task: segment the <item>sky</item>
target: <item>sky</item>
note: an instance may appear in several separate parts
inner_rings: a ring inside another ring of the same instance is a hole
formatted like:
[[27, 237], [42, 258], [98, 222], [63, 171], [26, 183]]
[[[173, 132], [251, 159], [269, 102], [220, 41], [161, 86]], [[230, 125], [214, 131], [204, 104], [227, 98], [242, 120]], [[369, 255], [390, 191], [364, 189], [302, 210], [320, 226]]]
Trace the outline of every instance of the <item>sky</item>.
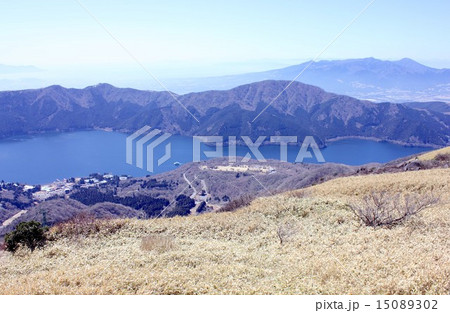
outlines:
[[[164, 77], [188, 77], [221, 75], [270, 69], [299, 63], [314, 58], [371, 0], [268, 1], [264, 0], [190, 1], [171, 0], [163, 1], [131, 1], [79, 0], [95, 18], [90, 16], [76, 0], [0, 0], [0, 64], [15, 65], [33, 65], [56, 75], [84, 76], [88, 73], [105, 73], [111, 75], [117, 72], [131, 77], [143, 74], [136, 60], [155, 73]], [[340, 59], [373, 57], [381, 59], [393, 60], [409, 57], [426, 65], [439, 68], [450, 67], [450, 18], [450, 1], [376, 0], [318, 59]], [[122, 48], [108, 33], [121, 42]], [[124, 51], [123, 46], [131, 53], [133, 57]], [[100, 26], [99, 22], [103, 24], [107, 31]]]

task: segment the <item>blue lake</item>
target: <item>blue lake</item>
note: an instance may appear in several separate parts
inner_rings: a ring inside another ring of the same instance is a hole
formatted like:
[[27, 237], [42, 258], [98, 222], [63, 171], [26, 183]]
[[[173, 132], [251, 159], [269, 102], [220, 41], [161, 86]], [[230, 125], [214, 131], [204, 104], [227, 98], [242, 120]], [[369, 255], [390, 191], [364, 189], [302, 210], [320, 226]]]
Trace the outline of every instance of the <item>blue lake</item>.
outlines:
[[[193, 161], [192, 137], [173, 136], [166, 141], [171, 143], [171, 158], [159, 166], [155, 165], [153, 173], [147, 171], [126, 163], [126, 135], [121, 133], [100, 131], [77, 131], [77, 132], [18, 137], [0, 141], [0, 180], [33, 184], [45, 184], [63, 178], [87, 176], [92, 173], [111, 173], [119, 175], [125, 174], [135, 176], [142, 176], [168, 171], [176, 168], [175, 162], [185, 163]], [[358, 165], [373, 162], [387, 162], [394, 159], [429, 150], [431, 148], [413, 147], [407, 147], [390, 143], [356, 139], [347, 139], [331, 143], [325, 148], [321, 150], [326, 161], [351, 165]], [[259, 149], [266, 159], [280, 159], [280, 145], [264, 145]], [[288, 161], [293, 163], [299, 151], [299, 146], [288, 146]], [[238, 160], [250, 151], [246, 146], [237, 146]], [[160, 158], [164, 153], [165, 143], [155, 148], [155, 159]], [[314, 159], [304, 159], [304, 162], [317, 163]], [[225, 144], [224, 155], [228, 156], [228, 150]], [[214, 148], [202, 146], [202, 149], [209, 150]], [[202, 159], [206, 158], [202, 152]]]

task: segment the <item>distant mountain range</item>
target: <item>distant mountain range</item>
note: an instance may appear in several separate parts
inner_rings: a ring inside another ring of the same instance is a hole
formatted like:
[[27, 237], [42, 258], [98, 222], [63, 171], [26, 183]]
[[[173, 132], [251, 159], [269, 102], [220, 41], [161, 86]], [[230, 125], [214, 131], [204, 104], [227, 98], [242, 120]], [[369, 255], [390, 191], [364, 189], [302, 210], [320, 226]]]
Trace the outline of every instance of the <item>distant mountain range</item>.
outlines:
[[25, 73], [39, 72], [42, 70], [34, 66], [16, 66], [0, 64], [0, 74], [6, 74]]
[[385, 103], [375, 103], [326, 92], [320, 88], [297, 82], [293, 83], [254, 123], [250, 122], [284, 89], [288, 82], [284, 81], [265, 81], [241, 86], [225, 91], [209, 91], [178, 96], [179, 101], [195, 115], [199, 123], [178, 103], [166, 92], [144, 91], [126, 88], [118, 88], [105, 84], [79, 89], [68, 89], [58, 86], [51, 86], [43, 89], [0, 92], [0, 136], [5, 137], [16, 135], [55, 131], [69, 131], [85, 129], [108, 128], [124, 132], [133, 132], [146, 124], [174, 134], [189, 135], [248, 135], [254, 137], [261, 135], [295, 135], [301, 138], [308, 135], [314, 135], [319, 144], [324, 145], [327, 140], [342, 137], [367, 137], [413, 145], [445, 146], [449, 144], [450, 132], [450, 116], [434, 111], [414, 109], [401, 104]]
[[419, 101], [437, 101], [450, 102], [450, 69], [437, 69], [425, 66], [411, 59], [405, 58], [398, 61], [388, 61], [371, 58], [322, 61], [312, 63], [308, 62], [279, 69], [261, 72], [215, 77], [189, 79], [168, 81], [168, 86], [175, 91], [180, 93], [218, 89], [229, 89], [241, 85], [264, 80], [293, 80], [304, 68], [308, 67], [297, 80], [304, 83], [314, 85], [322, 88], [326, 91], [374, 101], [406, 102]]
[[[320, 87], [326, 91], [346, 95], [360, 99], [378, 102], [440, 102], [444, 104], [444, 112], [450, 112], [450, 69], [438, 69], [425, 66], [411, 59], [406, 58], [396, 61], [379, 60], [374, 58], [362, 58], [364, 59], [325, 60], [312, 63], [308, 62], [279, 69], [235, 75], [195, 78], [160, 78], [167, 88], [179, 94], [212, 90], [226, 90], [246, 84], [268, 80], [285, 80], [290, 81], [303, 71], [296, 81]], [[57, 83], [67, 86], [84, 86], [98, 82], [103, 81], [119, 86], [123, 86], [149, 90], [164, 90], [157, 82], [146, 76], [125, 72], [124, 75], [108, 74], [93, 69], [91, 73], [78, 73], [72, 69], [69, 74], [62, 71], [57, 72], [43, 71], [33, 66], [13, 66], [0, 64], [0, 90], [14, 90], [28, 88], [39, 88]]]

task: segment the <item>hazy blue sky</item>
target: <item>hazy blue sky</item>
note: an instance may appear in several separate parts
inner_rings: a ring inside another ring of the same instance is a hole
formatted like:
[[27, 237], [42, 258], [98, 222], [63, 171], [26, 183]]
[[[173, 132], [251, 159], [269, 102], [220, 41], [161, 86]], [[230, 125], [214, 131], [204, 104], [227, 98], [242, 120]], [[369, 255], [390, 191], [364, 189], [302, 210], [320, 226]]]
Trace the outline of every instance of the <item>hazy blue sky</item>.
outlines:
[[[130, 1], [80, 0], [140, 61], [156, 71], [166, 68], [168, 72], [177, 75], [175, 68], [202, 69], [208, 74], [219, 74], [277, 67], [313, 58], [358, 12], [368, 4], [370, 0], [312, 1], [234, 1]], [[46, 69], [105, 67], [136, 69], [135, 63], [74, 0], [22, 0], [12, 1], [0, 0], [0, 64], [21, 65], [33, 65]], [[450, 1], [377, 0], [321, 57], [321, 59], [339, 59], [367, 57], [371, 56], [383, 59], [397, 59], [409, 57], [428, 65], [439, 67], [450, 67]], [[201, 74], [202, 70], [197, 73], [192, 69], [192, 75]], [[188, 75], [180, 70], [179, 74]]]

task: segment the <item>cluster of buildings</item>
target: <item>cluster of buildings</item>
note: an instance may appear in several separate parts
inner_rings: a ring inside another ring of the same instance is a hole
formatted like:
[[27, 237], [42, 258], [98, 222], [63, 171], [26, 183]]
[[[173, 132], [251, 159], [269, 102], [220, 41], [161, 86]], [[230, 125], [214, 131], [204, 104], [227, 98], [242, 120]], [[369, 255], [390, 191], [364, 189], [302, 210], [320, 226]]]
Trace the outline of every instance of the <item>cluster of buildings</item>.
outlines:
[[[83, 178], [74, 178], [68, 179], [58, 180], [50, 184], [42, 185], [39, 191], [33, 193], [33, 198], [38, 201], [42, 201], [55, 196], [60, 197], [67, 195], [71, 191], [75, 188], [86, 188], [97, 187], [108, 184], [112, 180], [117, 176], [110, 174], [106, 174], [104, 175], [95, 175], [95, 177]], [[129, 176], [119, 176], [117, 180], [121, 181], [129, 180]], [[36, 186], [31, 186], [25, 185], [23, 190], [32, 189]]]
[[[59, 180], [50, 184], [44, 185], [41, 186], [41, 190], [34, 193], [33, 192], [33, 197], [35, 200], [42, 201], [55, 196], [59, 196], [57, 197], [63, 196], [68, 193], [72, 190], [75, 184], [75, 182], [69, 182], [68, 180], [64, 179], [63, 181], [59, 181]], [[24, 188], [24, 189], [28, 186], [25, 186]]]

